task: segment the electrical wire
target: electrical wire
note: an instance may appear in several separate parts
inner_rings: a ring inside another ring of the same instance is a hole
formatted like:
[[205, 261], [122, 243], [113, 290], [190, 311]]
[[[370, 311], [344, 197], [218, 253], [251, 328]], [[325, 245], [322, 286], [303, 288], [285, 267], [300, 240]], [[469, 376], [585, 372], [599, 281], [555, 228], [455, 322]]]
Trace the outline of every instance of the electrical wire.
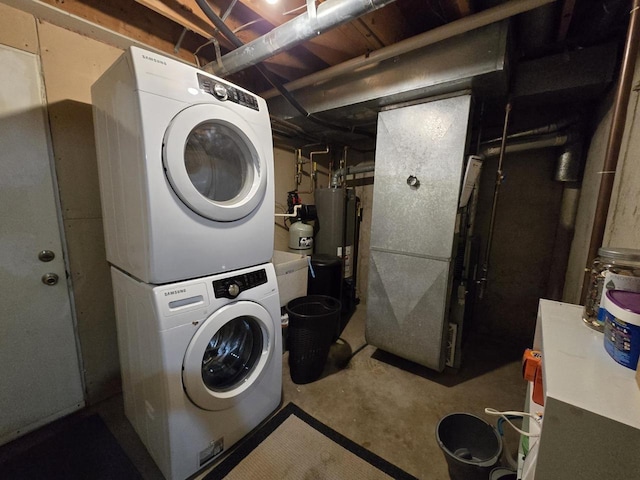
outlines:
[[510, 419], [515, 417], [518, 418], [528, 417], [534, 420], [533, 424], [535, 424], [541, 431], [541, 426], [542, 416], [538, 414], [532, 414], [527, 412], [513, 411], [498, 411], [492, 408], [485, 408], [485, 413], [491, 415], [498, 416], [505, 420], [514, 430], [522, 435], [529, 437], [540, 437], [540, 431], [538, 433], [533, 433], [525, 431], [519, 428], [512, 423]]
[[290, 10], [282, 13], [283, 16], [290, 15], [299, 11], [307, 8], [306, 2], [305, 4]]

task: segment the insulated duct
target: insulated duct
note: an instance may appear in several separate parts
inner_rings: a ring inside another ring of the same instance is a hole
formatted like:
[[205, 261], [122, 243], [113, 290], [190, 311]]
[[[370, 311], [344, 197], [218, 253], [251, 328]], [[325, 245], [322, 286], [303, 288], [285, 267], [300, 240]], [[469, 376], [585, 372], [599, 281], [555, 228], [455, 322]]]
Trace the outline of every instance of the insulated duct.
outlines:
[[349, 22], [365, 14], [369, 13], [396, 1], [394, 0], [328, 0], [318, 5], [314, 15], [309, 11], [275, 28], [268, 33], [223, 56], [221, 60], [222, 65], [212, 62], [204, 66], [204, 70], [219, 76], [230, 75], [262, 61], [319, 35], [325, 31]]

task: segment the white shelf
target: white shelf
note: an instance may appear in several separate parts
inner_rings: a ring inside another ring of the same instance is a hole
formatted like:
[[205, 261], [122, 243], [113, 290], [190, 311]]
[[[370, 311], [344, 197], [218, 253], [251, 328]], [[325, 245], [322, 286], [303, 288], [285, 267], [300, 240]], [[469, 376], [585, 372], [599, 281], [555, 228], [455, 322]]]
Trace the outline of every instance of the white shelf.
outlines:
[[545, 398], [544, 415], [534, 480], [578, 479], [583, 480], [613, 480], [638, 478], [640, 470], [640, 456], [637, 449], [640, 444], [640, 390], [635, 380], [635, 372], [615, 362], [604, 349], [602, 334], [587, 327], [582, 320], [582, 307], [553, 301], [540, 300], [534, 347], [543, 351], [543, 379]]
[[544, 370], [543, 378], [546, 396], [628, 425], [640, 429], [640, 389], [635, 381], [635, 371], [616, 363], [605, 350], [603, 343], [603, 334], [586, 326], [582, 320], [582, 307], [553, 301], [540, 300], [540, 313]]

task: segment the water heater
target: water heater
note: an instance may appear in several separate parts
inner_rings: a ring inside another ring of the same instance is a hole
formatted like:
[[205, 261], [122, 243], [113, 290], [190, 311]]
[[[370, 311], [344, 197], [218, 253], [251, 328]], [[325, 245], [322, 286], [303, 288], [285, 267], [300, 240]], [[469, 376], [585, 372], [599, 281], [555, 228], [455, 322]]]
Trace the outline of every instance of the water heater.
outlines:
[[324, 188], [315, 191], [315, 199], [317, 215], [317, 226], [314, 241], [314, 253], [337, 256], [343, 259], [343, 273], [344, 279], [342, 293], [343, 313], [352, 312], [357, 302], [356, 297], [356, 279], [359, 215], [359, 201], [353, 188]]

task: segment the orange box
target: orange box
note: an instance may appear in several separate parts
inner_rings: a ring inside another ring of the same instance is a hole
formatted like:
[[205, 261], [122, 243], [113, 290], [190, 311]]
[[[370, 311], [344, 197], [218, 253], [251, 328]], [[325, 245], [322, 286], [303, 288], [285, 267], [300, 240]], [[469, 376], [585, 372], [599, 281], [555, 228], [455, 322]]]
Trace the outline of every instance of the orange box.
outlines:
[[526, 349], [523, 355], [523, 377], [528, 381], [532, 382], [533, 385], [532, 400], [539, 405], [544, 405], [544, 397], [542, 373], [542, 355], [540, 351], [530, 349]]
[[523, 376], [525, 380], [533, 382], [535, 378], [536, 371], [541, 363], [542, 359], [542, 355], [540, 351], [530, 349], [526, 349], [523, 355], [522, 364], [523, 362]]

